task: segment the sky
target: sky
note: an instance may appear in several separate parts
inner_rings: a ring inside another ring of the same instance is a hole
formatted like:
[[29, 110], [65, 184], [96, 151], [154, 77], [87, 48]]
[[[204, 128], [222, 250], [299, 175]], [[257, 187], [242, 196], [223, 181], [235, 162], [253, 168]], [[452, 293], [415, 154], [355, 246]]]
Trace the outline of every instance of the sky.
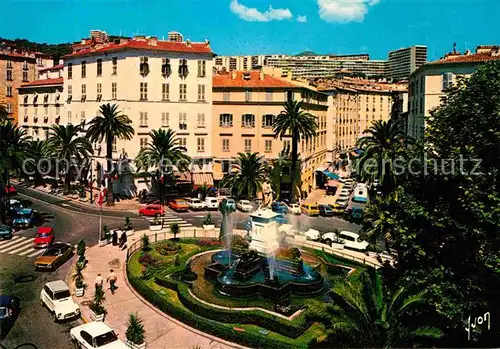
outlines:
[[0, 0], [0, 36], [11, 39], [18, 38], [50, 43], [73, 42], [89, 36], [89, 29], [101, 29], [111, 34], [129, 36], [140, 34], [166, 38], [168, 31], [176, 30], [192, 41], [210, 40], [213, 51], [218, 55], [285, 54], [295, 54], [307, 50], [324, 54], [342, 54], [369, 53], [372, 59], [387, 59], [388, 51], [413, 45], [428, 45], [428, 60], [438, 59], [451, 50], [455, 41], [460, 52], [467, 48], [473, 50], [478, 44], [500, 44], [500, 0], [412, 0], [188, 0]]

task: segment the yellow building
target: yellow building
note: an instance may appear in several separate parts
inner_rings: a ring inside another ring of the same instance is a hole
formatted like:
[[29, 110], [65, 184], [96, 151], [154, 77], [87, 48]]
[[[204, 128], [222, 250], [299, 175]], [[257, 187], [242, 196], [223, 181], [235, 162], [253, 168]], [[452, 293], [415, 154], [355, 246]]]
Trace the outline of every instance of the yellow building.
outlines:
[[288, 100], [300, 100], [304, 102], [303, 110], [316, 116], [318, 125], [317, 136], [310, 141], [302, 141], [299, 145], [299, 149], [301, 164], [301, 191], [303, 196], [316, 187], [315, 178], [315, 169], [326, 162], [327, 127], [326, 116], [328, 107], [326, 95], [317, 91], [314, 87], [300, 82], [296, 82], [265, 74], [261, 71], [254, 70], [247, 72], [237, 71], [230, 73], [218, 74], [213, 77], [213, 126], [212, 147], [214, 159], [214, 179], [219, 180], [230, 170], [231, 164], [240, 152], [257, 152], [269, 159], [275, 159], [282, 150], [291, 148], [291, 137], [286, 137], [282, 140], [274, 138], [273, 125], [275, 117], [284, 109], [284, 103]]

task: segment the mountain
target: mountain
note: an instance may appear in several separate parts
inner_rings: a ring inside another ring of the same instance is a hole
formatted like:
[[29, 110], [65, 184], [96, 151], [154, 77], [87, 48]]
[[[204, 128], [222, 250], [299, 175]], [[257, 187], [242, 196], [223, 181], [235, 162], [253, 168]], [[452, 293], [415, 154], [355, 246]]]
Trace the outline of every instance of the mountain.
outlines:
[[0, 37], [0, 43], [11, 44], [20, 49], [24, 49], [28, 51], [35, 52], [39, 52], [53, 56], [54, 59], [58, 59], [63, 56], [72, 52], [71, 43], [52, 44], [31, 42], [31, 41], [25, 39], [21, 39], [17, 38], [13, 40]]
[[296, 55], [297, 56], [316, 56], [321, 55], [311, 51], [305, 51], [303, 52], [302, 52]]

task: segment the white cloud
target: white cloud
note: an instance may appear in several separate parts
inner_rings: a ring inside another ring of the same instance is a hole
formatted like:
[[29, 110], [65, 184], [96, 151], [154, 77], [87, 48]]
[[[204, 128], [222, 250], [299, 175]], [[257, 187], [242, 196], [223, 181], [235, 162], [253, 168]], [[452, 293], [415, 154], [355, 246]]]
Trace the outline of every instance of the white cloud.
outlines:
[[319, 12], [320, 18], [328, 22], [348, 23], [349, 22], [362, 22], [365, 16], [368, 12], [369, 7], [379, 4], [380, 0], [317, 0], [319, 8]]
[[303, 23], [307, 22], [307, 17], [304, 15], [298, 15], [297, 17], [297, 21], [301, 23]]
[[268, 11], [262, 12], [255, 8], [249, 8], [244, 5], [239, 3], [238, 0], [231, 0], [230, 5], [230, 10], [244, 20], [249, 21], [268, 22], [274, 20], [280, 21], [294, 18], [291, 12], [288, 8], [284, 9], [274, 9], [270, 5]]

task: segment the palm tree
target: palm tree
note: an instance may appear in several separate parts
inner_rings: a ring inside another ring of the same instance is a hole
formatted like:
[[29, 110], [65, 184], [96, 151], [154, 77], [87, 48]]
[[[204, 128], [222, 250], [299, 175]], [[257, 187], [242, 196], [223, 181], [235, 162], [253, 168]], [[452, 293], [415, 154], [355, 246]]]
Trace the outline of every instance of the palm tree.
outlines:
[[399, 121], [379, 121], [374, 122], [371, 127], [363, 132], [367, 135], [358, 140], [358, 146], [363, 152], [358, 164], [358, 172], [362, 178], [372, 184], [376, 179], [381, 187], [382, 194], [386, 196], [393, 193], [397, 187], [398, 176], [395, 165], [397, 160], [404, 156], [404, 151], [406, 146], [410, 141], [405, 134], [403, 126]]
[[395, 292], [390, 292], [384, 289], [381, 276], [375, 269], [371, 268], [360, 275], [360, 285], [355, 285], [346, 279], [340, 279], [335, 282], [332, 291], [334, 302], [327, 304], [318, 301], [312, 302], [308, 310], [307, 317], [322, 322], [331, 338], [346, 340], [350, 347], [407, 347], [412, 345], [414, 338], [441, 338], [442, 332], [435, 327], [425, 326], [410, 328], [406, 326], [405, 317], [414, 306], [425, 302], [424, 293], [412, 294], [403, 287], [398, 288]]
[[264, 156], [261, 156], [257, 153], [238, 153], [238, 157], [231, 167], [231, 171], [225, 175], [222, 181], [222, 186], [230, 188], [231, 192], [236, 192], [237, 196], [244, 196], [249, 199], [253, 198], [256, 194], [262, 190], [262, 184], [268, 181], [269, 177], [269, 169], [264, 160]]
[[9, 115], [7, 111], [4, 106], [0, 106], [0, 123], [2, 123], [8, 121]]
[[42, 183], [42, 176], [41, 172], [42, 168], [40, 167], [42, 163], [41, 161], [44, 157], [45, 153], [45, 145], [46, 141], [38, 140], [31, 140], [28, 144], [27, 152], [31, 155], [26, 165], [26, 169], [27, 171], [26, 176], [33, 175], [34, 179], [34, 186], [36, 187]]
[[152, 130], [149, 135], [151, 140], [146, 147], [140, 150], [135, 160], [136, 167], [140, 171], [141, 169], [148, 170], [150, 167], [156, 169], [158, 173], [158, 178], [157, 178], [160, 188], [161, 201], [163, 202], [163, 189], [166, 181], [160, 180], [160, 175], [164, 175], [166, 171], [173, 172], [174, 166], [180, 171], [187, 171], [191, 162], [191, 158], [185, 154], [186, 148], [182, 146], [178, 145], [178, 140], [175, 131], [169, 128], [167, 129]]
[[[127, 116], [118, 111], [118, 106], [115, 104], [108, 104], [110, 103], [101, 105], [99, 111], [101, 115], [94, 117], [89, 123], [87, 131], [87, 136], [91, 142], [99, 142], [106, 141], [106, 149], [107, 167], [108, 175], [111, 175], [112, 169], [112, 157], [113, 145], [116, 139], [131, 140], [134, 134], [134, 128], [131, 126], [132, 122]], [[109, 177], [108, 179], [107, 196], [107, 205], [114, 205], [112, 183]]]
[[5, 186], [9, 184], [11, 171], [21, 171], [23, 168], [23, 164], [28, 157], [29, 156], [28, 145], [30, 138], [26, 136], [26, 131], [20, 128], [9, 120], [0, 123], [0, 216], [1, 222], [5, 223]]
[[376, 196], [367, 206], [363, 216], [364, 218], [360, 238], [374, 244], [383, 241], [390, 245], [393, 238], [393, 230], [392, 228], [394, 223], [393, 219], [394, 215], [395, 202], [391, 196], [385, 197], [378, 197]]
[[71, 124], [66, 126], [60, 125], [55, 125], [51, 127], [51, 134], [44, 146], [45, 153], [57, 160], [64, 159], [66, 163], [65, 173], [65, 182], [68, 194], [71, 190], [71, 180], [70, 171], [75, 162], [79, 163], [90, 155], [92, 154], [92, 147], [90, 142], [85, 138], [78, 135], [84, 131], [80, 125], [73, 125]]
[[302, 139], [309, 140], [316, 136], [316, 130], [318, 126], [315, 115], [302, 111], [302, 101], [295, 101], [289, 100], [284, 104], [284, 109], [276, 118], [274, 122], [273, 129], [276, 138], [280, 137], [280, 139], [286, 136], [291, 136], [292, 138], [291, 166], [292, 182], [292, 191], [291, 196], [292, 203], [295, 202], [295, 178], [294, 174], [297, 172], [298, 156], [298, 144]]

